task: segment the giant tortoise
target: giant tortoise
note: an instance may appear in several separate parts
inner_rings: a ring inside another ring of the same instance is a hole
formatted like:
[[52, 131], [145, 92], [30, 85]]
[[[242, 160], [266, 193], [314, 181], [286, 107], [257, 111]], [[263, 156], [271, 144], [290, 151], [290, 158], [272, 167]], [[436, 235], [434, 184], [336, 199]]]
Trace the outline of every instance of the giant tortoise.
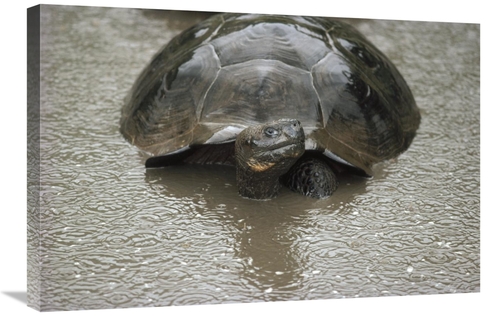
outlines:
[[184, 31], [172, 39], [152, 60], [137, 79], [122, 110], [120, 131], [128, 141], [151, 155], [145, 167], [155, 167], [178, 163], [218, 163], [235, 165], [239, 193], [244, 197], [255, 199], [269, 199], [277, 196], [281, 183], [307, 196], [322, 198], [330, 196], [337, 188], [337, 170], [348, 170], [363, 176], [371, 176], [373, 164], [398, 156], [407, 149], [415, 136], [420, 122], [420, 115], [411, 91], [400, 73], [388, 58], [353, 27], [332, 18], [243, 14], [217, 14]]

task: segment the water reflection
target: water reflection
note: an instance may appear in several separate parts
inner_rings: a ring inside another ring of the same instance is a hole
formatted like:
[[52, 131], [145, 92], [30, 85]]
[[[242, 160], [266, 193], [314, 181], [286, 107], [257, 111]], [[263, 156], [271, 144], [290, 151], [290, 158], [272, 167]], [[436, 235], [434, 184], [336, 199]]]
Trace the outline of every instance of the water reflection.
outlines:
[[[353, 209], [342, 207], [344, 203], [348, 204], [358, 195], [366, 191], [366, 179], [348, 175], [340, 176], [341, 186], [334, 196], [326, 200], [317, 200], [300, 195], [283, 188], [278, 198], [270, 201], [257, 201], [245, 199], [239, 196], [236, 189], [234, 168], [225, 166], [207, 166], [186, 165], [145, 170], [145, 180], [152, 190], [158, 191], [166, 198], [175, 200], [182, 204], [176, 207], [182, 212], [191, 213], [188, 217], [202, 221], [194, 225], [202, 231], [205, 226], [205, 234], [209, 235], [218, 229], [218, 239], [224, 242], [230, 249], [226, 251], [229, 258], [219, 264], [219, 269], [237, 276], [242, 285], [250, 291], [254, 297], [263, 300], [303, 299], [299, 294], [305, 279], [321, 272], [314, 269], [315, 264], [314, 259], [310, 256], [311, 244], [334, 247], [336, 243], [319, 239], [316, 233], [324, 229], [324, 217], [331, 218], [329, 225], [334, 232], [338, 227], [337, 223], [352, 215]], [[194, 248], [190, 256], [197, 257], [203, 249]], [[333, 234], [324, 236], [334, 238]]]
[[[45, 6], [41, 18], [41, 43], [40, 124], [29, 126], [28, 135], [32, 145], [40, 132], [40, 169], [30, 170], [28, 187], [31, 195], [29, 217], [28, 303], [38, 303], [43, 310], [56, 310], [244, 302], [296, 299], [327, 299], [344, 297], [460, 293], [478, 292], [480, 287], [479, 78], [479, 25], [393, 21], [354, 21], [361, 30], [396, 63], [408, 80], [423, 114], [422, 126], [410, 150], [394, 161], [376, 165], [374, 179], [341, 177], [339, 190], [328, 200], [311, 200], [283, 189], [277, 199], [265, 202], [248, 201], [238, 196], [233, 168], [185, 166], [160, 170], [144, 170], [144, 157], [118, 133], [119, 112], [128, 89], [154, 53], [179, 31], [172, 23], [147, 16], [140, 10], [54, 6]], [[36, 160], [37, 147], [35, 143], [29, 159]], [[28, 114], [36, 117], [37, 109], [30, 108]]]

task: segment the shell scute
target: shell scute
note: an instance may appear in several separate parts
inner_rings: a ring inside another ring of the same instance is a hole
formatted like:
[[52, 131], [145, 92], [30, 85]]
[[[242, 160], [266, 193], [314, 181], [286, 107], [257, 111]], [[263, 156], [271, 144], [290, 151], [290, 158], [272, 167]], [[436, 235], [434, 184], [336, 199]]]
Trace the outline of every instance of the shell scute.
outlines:
[[152, 60], [136, 81], [122, 110], [121, 132], [129, 141], [153, 155], [164, 155], [189, 146], [233, 141], [238, 131], [251, 125], [286, 118], [298, 119], [302, 123], [306, 136], [306, 149], [321, 151], [334, 158], [369, 173], [373, 164], [396, 156], [407, 149], [415, 135], [420, 122], [420, 115], [409, 87], [397, 69], [386, 56], [350, 25], [329, 18], [240, 14], [218, 14], [183, 32], [170, 41]]

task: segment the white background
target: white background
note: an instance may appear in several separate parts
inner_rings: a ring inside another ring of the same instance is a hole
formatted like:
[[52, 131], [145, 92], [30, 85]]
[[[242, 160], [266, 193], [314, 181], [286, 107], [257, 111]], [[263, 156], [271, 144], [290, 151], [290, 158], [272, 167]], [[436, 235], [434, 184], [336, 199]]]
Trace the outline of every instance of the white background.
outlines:
[[[492, 315], [498, 312], [498, 301], [500, 280], [498, 276], [499, 224], [498, 163], [500, 156], [498, 149], [500, 117], [499, 79], [500, 75], [498, 42], [500, 42], [499, 11], [492, 0], [465, 1], [421, 0], [417, 1], [357, 0], [311, 0], [274, 2], [257, 0], [231, 2], [223, 0], [152, 1], [148, 0], [96, 1], [64, 1], [43, 2], [49, 4], [169, 9], [205, 11], [275, 13], [363, 18], [474, 23], [481, 23], [481, 293], [335, 300], [175, 307], [80, 311], [79, 315], [179, 315], [252, 315], [256, 314], [269, 315], [345, 314], [354, 315]], [[0, 311], [2, 315], [38, 314], [23, 302], [7, 294], [14, 292], [26, 292], [26, 208], [26, 22], [27, 8], [40, 3], [33, 1], [21, 0], [14, 3], [4, 2], [0, 12], [1, 50], [0, 115], [1, 177], [0, 232]], [[73, 312], [58, 312], [57, 315], [66, 315]]]

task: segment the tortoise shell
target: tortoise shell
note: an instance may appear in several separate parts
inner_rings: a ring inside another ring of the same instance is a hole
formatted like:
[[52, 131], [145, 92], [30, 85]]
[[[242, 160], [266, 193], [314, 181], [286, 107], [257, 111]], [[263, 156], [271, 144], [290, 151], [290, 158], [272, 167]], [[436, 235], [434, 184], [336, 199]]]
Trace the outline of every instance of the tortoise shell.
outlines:
[[306, 150], [318, 151], [337, 161], [357, 168], [370, 175], [372, 164], [397, 156], [408, 148], [415, 135], [420, 122], [420, 115], [412, 94], [404, 79], [389, 59], [353, 27], [332, 18], [243, 14], [217, 14], [177, 35], [155, 56], [136, 81], [122, 110], [121, 132], [128, 141], [154, 156], [162, 156], [181, 151], [192, 146], [233, 142], [240, 131], [249, 126], [283, 118], [299, 119], [306, 136]]

